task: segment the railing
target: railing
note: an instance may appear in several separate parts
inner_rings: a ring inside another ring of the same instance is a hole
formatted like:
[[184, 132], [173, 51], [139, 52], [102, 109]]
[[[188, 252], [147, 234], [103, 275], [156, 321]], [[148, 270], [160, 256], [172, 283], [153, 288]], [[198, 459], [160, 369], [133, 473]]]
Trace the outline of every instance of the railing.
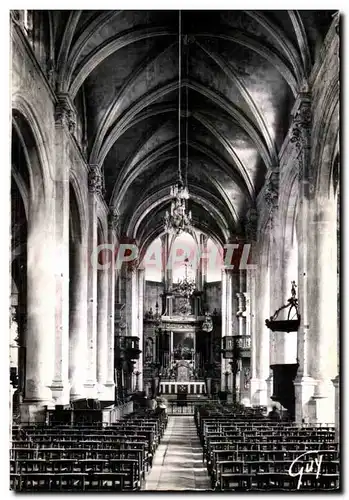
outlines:
[[117, 347], [121, 349], [121, 350], [132, 349], [139, 349], [139, 337], [133, 336], [115, 336], [115, 347]]
[[194, 400], [196, 401], [184, 400], [176, 400], [166, 403], [168, 415], [194, 415], [195, 411], [195, 407], [198, 407], [202, 405], [207, 404], [207, 401], [201, 401]]
[[160, 388], [161, 394], [168, 395], [175, 395], [179, 393], [183, 393], [183, 388], [187, 393], [189, 395], [202, 395], [206, 394], [206, 386], [205, 381], [192, 381], [186, 382], [166, 381], [162, 380], [160, 384]]
[[251, 347], [251, 337], [246, 335], [242, 336], [224, 336], [222, 339], [222, 347], [223, 357], [228, 358], [241, 357], [239, 356], [249, 354]]

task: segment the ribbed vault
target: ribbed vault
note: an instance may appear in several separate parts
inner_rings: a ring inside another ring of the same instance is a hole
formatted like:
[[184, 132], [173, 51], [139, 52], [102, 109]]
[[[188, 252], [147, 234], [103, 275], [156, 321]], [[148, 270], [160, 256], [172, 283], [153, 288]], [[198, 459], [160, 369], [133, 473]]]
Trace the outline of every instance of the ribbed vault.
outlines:
[[101, 165], [105, 179], [106, 202], [119, 211], [123, 233], [145, 245], [162, 232], [163, 217], [170, 204], [170, 187], [176, 180], [178, 161], [178, 97], [180, 92], [183, 105], [181, 120], [187, 127], [189, 140], [182, 143], [182, 152], [188, 147], [189, 165], [187, 174], [190, 194], [190, 206], [195, 226], [221, 243], [244, 232], [243, 221], [249, 208], [255, 206], [256, 198], [269, 171], [278, 168], [278, 156], [291, 119], [290, 113], [298, 91], [306, 89], [309, 72], [331, 22], [331, 11], [310, 12], [306, 11], [182, 11], [182, 35], [181, 82], [179, 86], [179, 11], [53, 11], [49, 19], [51, 43], [56, 49], [57, 91], [70, 95], [76, 105], [79, 134], [84, 138], [87, 162]]

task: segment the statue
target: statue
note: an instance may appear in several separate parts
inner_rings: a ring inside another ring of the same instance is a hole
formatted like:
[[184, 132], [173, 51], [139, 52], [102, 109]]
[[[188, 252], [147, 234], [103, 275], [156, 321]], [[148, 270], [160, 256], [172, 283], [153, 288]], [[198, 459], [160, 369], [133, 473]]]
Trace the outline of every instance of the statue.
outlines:
[[153, 358], [153, 339], [152, 339], [148, 337], [148, 338], [146, 342], [146, 361], [150, 361], [151, 362]]
[[205, 332], [211, 332], [213, 329], [213, 324], [212, 319], [208, 312], [206, 312], [205, 315], [205, 319], [202, 326], [202, 330]]

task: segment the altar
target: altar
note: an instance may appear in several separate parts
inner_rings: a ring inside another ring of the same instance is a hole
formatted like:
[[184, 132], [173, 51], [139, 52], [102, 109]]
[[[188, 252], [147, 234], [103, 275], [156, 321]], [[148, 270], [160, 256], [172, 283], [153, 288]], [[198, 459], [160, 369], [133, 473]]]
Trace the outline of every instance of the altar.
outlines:
[[168, 380], [163, 380], [160, 384], [160, 393], [164, 395], [176, 395], [181, 394], [185, 391], [188, 396], [193, 395], [206, 395], [206, 386], [205, 381], [191, 381], [183, 382]]
[[183, 400], [187, 398], [206, 395], [206, 385], [204, 377], [205, 371], [205, 365], [210, 358], [211, 341], [210, 336], [212, 325], [207, 330], [208, 315], [203, 313], [202, 306], [202, 291], [196, 290], [195, 283], [190, 281], [187, 277], [174, 285], [162, 294], [162, 314], [156, 314], [157, 322], [148, 314], [147, 324], [154, 322], [154, 333], [149, 335], [151, 329], [147, 327], [147, 335], [144, 339], [146, 363], [149, 367], [149, 378], [154, 376], [155, 371], [159, 380], [159, 392], [165, 396], [173, 396], [172, 399]]
[[160, 382], [160, 387], [161, 393], [165, 395], [181, 395], [185, 396], [190, 395], [204, 395], [206, 392], [205, 382], [196, 378], [194, 374], [195, 369], [192, 360], [188, 361], [184, 359], [179, 359], [181, 360], [174, 361], [172, 367], [172, 379], [166, 379]]

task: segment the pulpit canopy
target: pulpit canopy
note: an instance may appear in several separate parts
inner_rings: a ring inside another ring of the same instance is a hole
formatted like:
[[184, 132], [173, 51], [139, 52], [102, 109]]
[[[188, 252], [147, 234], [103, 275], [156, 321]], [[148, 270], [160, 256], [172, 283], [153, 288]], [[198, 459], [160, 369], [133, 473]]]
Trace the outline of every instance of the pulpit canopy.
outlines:
[[[266, 326], [274, 332], [297, 332], [300, 325], [300, 316], [298, 308], [298, 300], [296, 296], [296, 284], [293, 280], [291, 283], [291, 298], [287, 302], [287, 303], [279, 308], [270, 319], [266, 319], [265, 322]], [[280, 319], [279, 315], [281, 311], [287, 311], [288, 309], [287, 319]]]

